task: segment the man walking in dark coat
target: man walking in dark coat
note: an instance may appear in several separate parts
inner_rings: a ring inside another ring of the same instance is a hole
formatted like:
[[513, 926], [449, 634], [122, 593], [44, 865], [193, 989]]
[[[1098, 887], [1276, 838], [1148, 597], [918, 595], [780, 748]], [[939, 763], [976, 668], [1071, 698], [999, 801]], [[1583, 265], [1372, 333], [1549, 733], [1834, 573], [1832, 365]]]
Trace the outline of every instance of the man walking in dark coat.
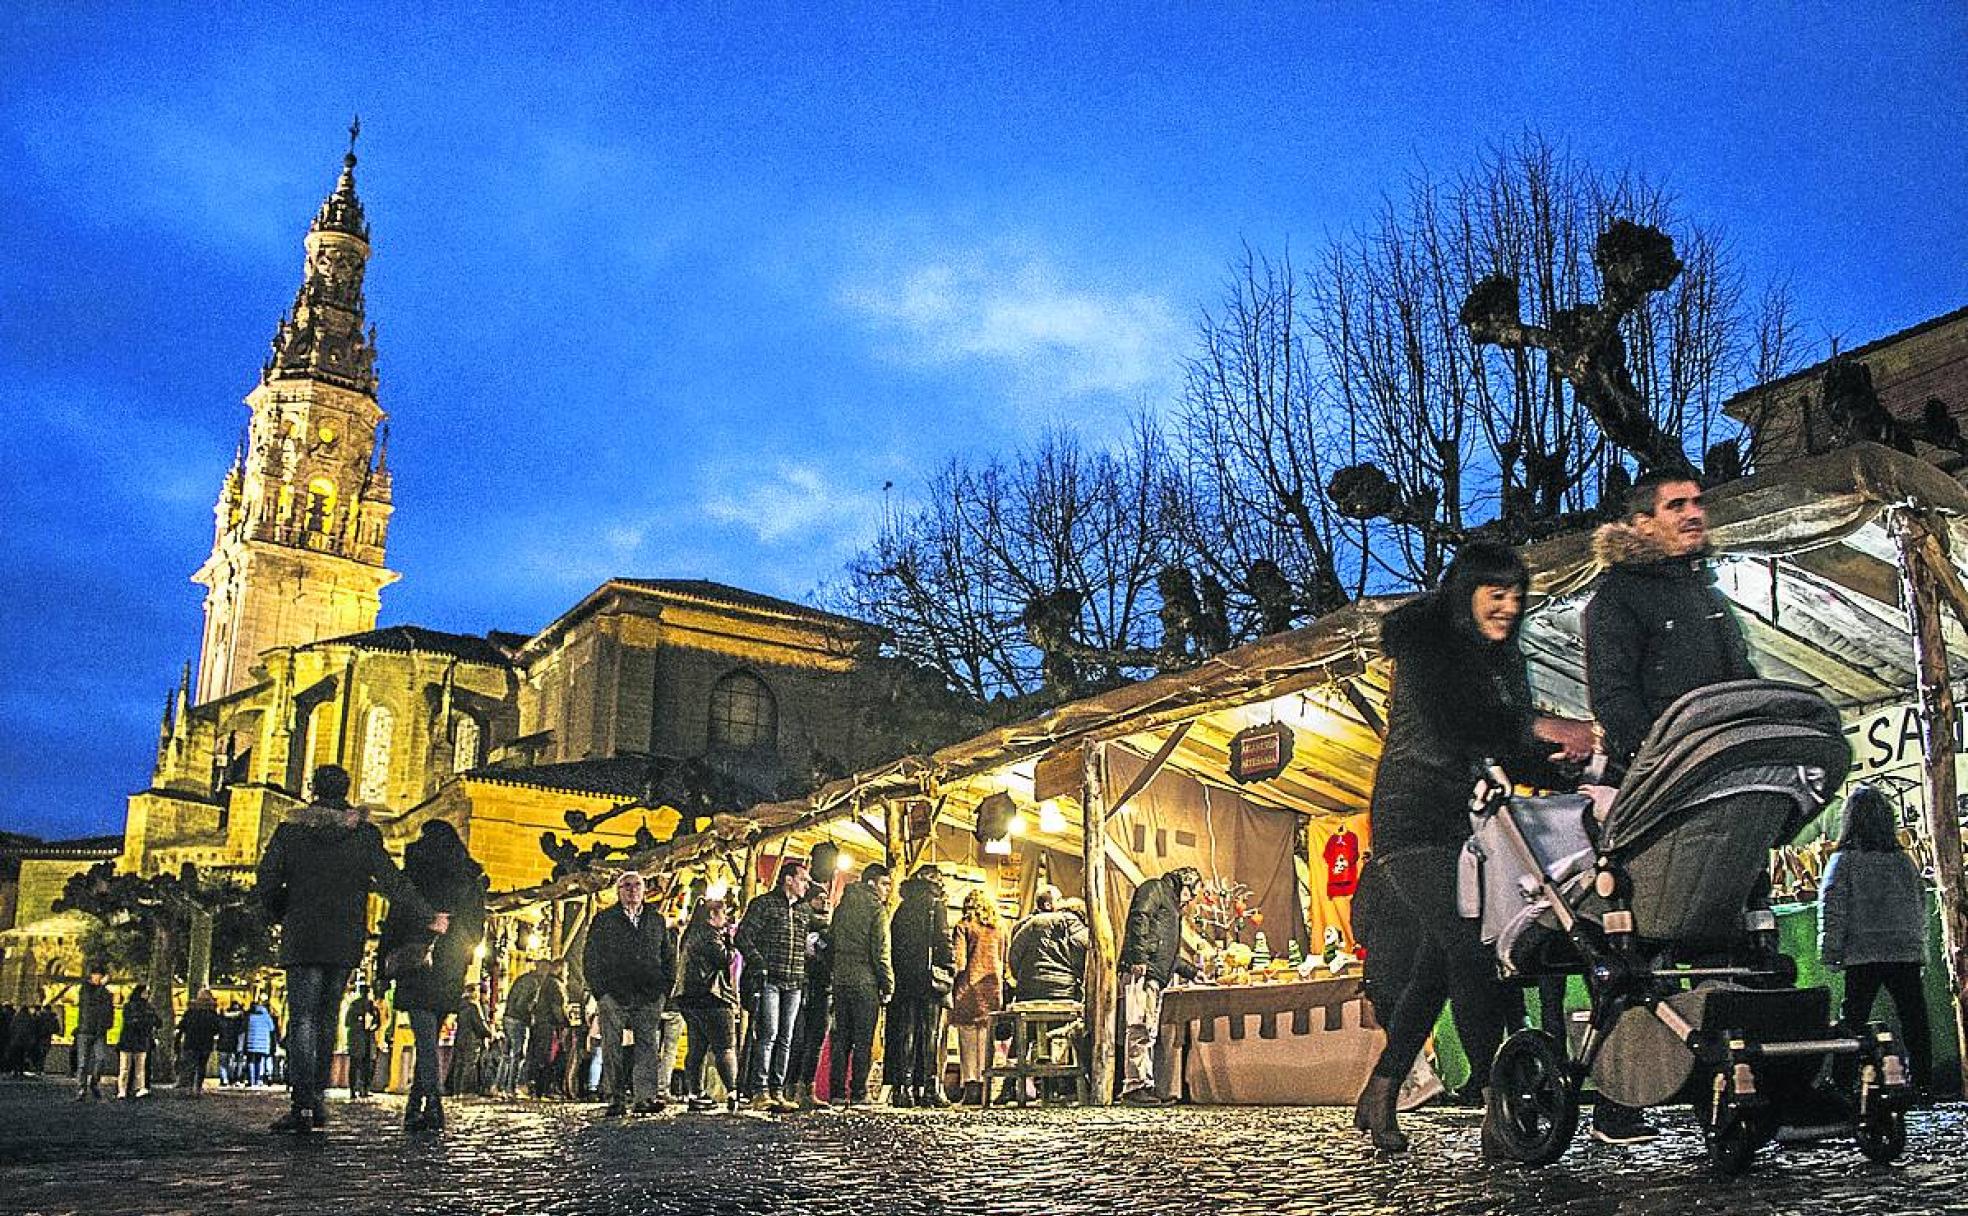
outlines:
[[104, 1064], [110, 1053], [107, 1040], [114, 1017], [114, 998], [107, 986], [107, 969], [99, 963], [91, 963], [87, 969], [85, 982], [78, 992], [77, 1022], [73, 1040], [73, 1062], [78, 1083], [77, 1100], [97, 1100], [101, 1098], [100, 1081]]
[[890, 1006], [885, 1068], [891, 1088], [892, 1105], [942, 1107], [950, 1105], [941, 1088], [944, 1059], [943, 1015], [954, 984], [954, 951], [941, 870], [933, 864], [924, 864], [901, 886], [901, 899], [891, 921], [891, 949], [896, 991]]
[[831, 922], [832, 1047], [830, 1060], [829, 1099], [833, 1105], [857, 1105], [867, 1101], [872, 1048], [880, 1009], [891, 1000], [895, 987], [891, 958], [889, 913], [886, 906], [892, 884], [888, 866], [874, 862], [864, 869], [860, 880], [846, 887]]
[[[1739, 621], [1715, 583], [1701, 486], [1682, 474], [1648, 474], [1637, 480], [1627, 498], [1625, 521], [1603, 525], [1594, 536], [1594, 555], [1607, 567], [1583, 613], [1589, 703], [1599, 727], [1610, 778], [1622, 777], [1657, 718], [1682, 695], [1710, 684], [1757, 677]], [[1607, 1143], [1638, 1143], [1656, 1138], [1659, 1132], [1632, 1109], [1601, 1098], [1594, 1109], [1592, 1137]]]
[[1196, 968], [1181, 957], [1183, 911], [1201, 890], [1201, 875], [1195, 868], [1182, 867], [1140, 884], [1131, 900], [1119, 961], [1125, 1050], [1122, 1100], [1139, 1104], [1154, 1104], [1169, 1100], [1156, 1089], [1155, 1058], [1159, 1030], [1161, 993], [1175, 977], [1192, 978]]
[[1701, 487], [1686, 477], [1648, 475], [1638, 480], [1629, 495], [1627, 520], [1602, 526], [1594, 536], [1594, 553], [1606, 567], [1584, 612], [1588, 692], [1592, 711], [1603, 732], [1606, 753], [1615, 773], [1622, 773], [1657, 718], [1684, 693], [1710, 684], [1756, 677], [1741, 627], [1728, 600], [1715, 585]]
[[281, 927], [281, 962], [286, 971], [289, 1007], [287, 1067], [292, 1109], [272, 1126], [275, 1131], [303, 1132], [326, 1125], [325, 1091], [334, 1047], [341, 996], [366, 944], [368, 898], [373, 890], [407, 907], [436, 934], [448, 929], [449, 917], [432, 911], [389, 858], [379, 830], [348, 800], [349, 774], [338, 765], [321, 765], [311, 782], [313, 799], [277, 827], [257, 870], [257, 894]]
[[[654, 1113], [664, 1108], [672, 1062], [661, 1057], [662, 1018], [676, 982], [677, 962], [672, 933], [658, 910], [645, 903], [645, 877], [633, 869], [623, 872], [616, 885], [617, 903], [597, 914], [588, 932], [584, 961], [587, 985], [599, 1002], [604, 1091], [609, 1095], [608, 1115], [617, 1116], [628, 1112], [626, 1096], [632, 1081], [636, 1113]], [[623, 1057], [623, 1028], [633, 1031], [633, 1069]]]

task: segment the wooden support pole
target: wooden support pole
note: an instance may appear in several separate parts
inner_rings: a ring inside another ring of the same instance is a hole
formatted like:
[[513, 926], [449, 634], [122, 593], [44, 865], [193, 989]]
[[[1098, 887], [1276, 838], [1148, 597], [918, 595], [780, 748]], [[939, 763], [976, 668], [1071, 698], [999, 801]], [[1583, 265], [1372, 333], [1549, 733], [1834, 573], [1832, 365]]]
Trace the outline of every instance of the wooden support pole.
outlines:
[[1094, 1105], [1110, 1105], [1114, 1087], [1116, 1051], [1115, 1041], [1118, 950], [1108, 904], [1107, 813], [1101, 758], [1105, 746], [1094, 742], [1084, 748], [1081, 800], [1083, 823], [1083, 845], [1084, 887], [1090, 930], [1086, 970], [1084, 1014], [1090, 1030], [1091, 1052], [1091, 1097]]
[[1895, 513], [1893, 530], [1899, 545], [1905, 604], [1916, 657], [1926, 798], [1925, 823], [1933, 851], [1947, 981], [1954, 1000], [1957, 1055], [1968, 1074], [1968, 940], [1968, 897], [1965, 893], [1963, 845], [1958, 819], [1955, 757], [1957, 710], [1952, 687], [1942, 619], [1943, 582], [1934, 563], [1947, 561], [1931, 528], [1918, 513], [1903, 509]]

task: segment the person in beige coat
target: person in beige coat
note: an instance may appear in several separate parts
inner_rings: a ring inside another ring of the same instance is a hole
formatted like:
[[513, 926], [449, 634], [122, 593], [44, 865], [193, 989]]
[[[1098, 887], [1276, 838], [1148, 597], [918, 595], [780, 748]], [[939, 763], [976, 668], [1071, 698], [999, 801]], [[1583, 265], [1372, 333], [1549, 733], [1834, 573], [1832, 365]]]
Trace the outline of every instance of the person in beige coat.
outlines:
[[983, 890], [971, 890], [965, 897], [962, 917], [952, 932], [955, 974], [950, 1021], [957, 1031], [960, 1063], [961, 1103], [981, 1106], [986, 1069], [993, 1053], [992, 1014], [1004, 1006], [1004, 937], [996, 910]]

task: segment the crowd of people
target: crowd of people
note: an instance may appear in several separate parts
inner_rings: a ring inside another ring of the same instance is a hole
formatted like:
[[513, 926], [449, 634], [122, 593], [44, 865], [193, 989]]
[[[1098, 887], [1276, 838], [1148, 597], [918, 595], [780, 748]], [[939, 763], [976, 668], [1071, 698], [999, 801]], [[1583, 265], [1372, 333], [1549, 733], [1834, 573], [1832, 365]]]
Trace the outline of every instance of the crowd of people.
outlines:
[[[276, 830], [258, 870], [258, 892], [279, 924], [289, 1023], [284, 1031], [264, 998], [221, 1010], [209, 990], [197, 994], [175, 1029], [188, 1089], [196, 1093], [214, 1056], [221, 1086], [286, 1082], [292, 1101], [274, 1129], [298, 1134], [322, 1127], [338, 1031], [346, 1040], [349, 1092], [361, 1097], [374, 1082], [383, 997], [408, 1018], [415, 1047], [405, 1128], [441, 1132], [447, 1093], [599, 1099], [612, 1117], [656, 1112], [675, 1102], [699, 1114], [741, 1106], [772, 1113], [874, 1101], [874, 1044], [883, 1033], [882, 1082], [894, 1107], [982, 1105], [995, 1052], [994, 1015], [1013, 1001], [1082, 1001], [1090, 936], [1086, 905], [1042, 887], [1028, 917], [1009, 927], [984, 889], [967, 890], [953, 925], [948, 874], [927, 862], [902, 879], [877, 862], [845, 881], [831, 846], [779, 861], [771, 888], [740, 908], [703, 885], [655, 894], [634, 869], [620, 875], [613, 902], [593, 917], [580, 958], [584, 1006], [571, 1001], [564, 960], [544, 956], [509, 981], [495, 1010], [483, 980], [466, 982], [485, 931], [487, 878], [448, 822], [430, 821], [397, 868], [349, 791], [346, 771], [324, 764], [312, 774], [312, 801]], [[1398, 1094], [1445, 1008], [1452, 1012], [1477, 1095], [1504, 1035], [1522, 1021], [1523, 1001], [1500, 983], [1492, 956], [1454, 902], [1473, 767], [1499, 760], [1517, 782], [1555, 789], [1617, 780], [1658, 715], [1689, 689], [1755, 675], [1740, 626], [1707, 570], [1707, 526], [1698, 484], [1673, 475], [1639, 480], [1624, 518], [1597, 537], [1607, 570], [1584, 613], [1590, 721], [1537, 712], [1519, 639], [1530, 574], [1511, 548], [1476, 540], [1460, 548], [1438, 588], [1387, 615], [1382, 643], [1395, 668], [1385, 743], [1370, 800], [1373, 850], [1360, 876], [1354, 914], [1368, 961], [1366, 987], [1387, 1039], [1355, 1108], [1355, 1124], [1383, 1152], [1409, 1147], [1395, 1117]], [[1824, 960], [1846, 974], [1847, 1017], [1862, 1020], [1882, 987], [1899, 1006], [1921, 1085], [1930, 1067], [1918, 980], [1925, 925], [1918, 875], [1898, 845], [1883, 797], [1863, 787], [1852, 793], [1822, 901]], [[1199, 872], [1181, 867], [1136, 886], [1118, 956], [1123, 1101], [1147, 1105], [1169, 1100], [1156, 1074], [1161, 992], [1194, 970], [1182, 951], [1185, 909], [1203, 886]], [[140, 983], [126, 996], [119, 1021], [103, 968], [93, 965], [80, 993], [74, 1048], [79, 1098], [101, 1097], [100, 1076], [113, 1068], [121, 1098], [147, 1093], [146, 1061], [164, 1027]], [[60, 1020], [46, 1007], [0, 1011], [0, 1068], [38, 1071]], [[1655, 1134], [1636, 1111], [1602, 1100], [1593, 1114], [1597, 1138], [1628, 1144]], [[387, 898], [373, 993], [361, 977], [371, 893]], [[448, 1074], [439, 1075], [441, 1031], [455, 1017]], [[954, 1089], [944, 1071], [952, 1031], [959, 1056]]]

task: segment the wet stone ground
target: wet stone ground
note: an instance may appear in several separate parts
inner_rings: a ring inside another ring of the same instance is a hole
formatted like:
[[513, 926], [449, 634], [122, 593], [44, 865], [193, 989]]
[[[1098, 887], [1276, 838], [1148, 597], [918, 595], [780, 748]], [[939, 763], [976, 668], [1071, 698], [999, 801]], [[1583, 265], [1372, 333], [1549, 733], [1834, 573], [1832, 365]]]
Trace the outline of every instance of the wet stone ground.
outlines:
[[1849, 1213], [1876, 1216], [1968, 1210], [1968, 1105], [1945, 1105], [1913, 1115], [1906, 1158], [1896, 1166], [1871, 1166], [1844, 1140], [1765, 1149], [1744, 1179], [1716, 1183], [1703, 1168], [1700, 1136], [1684, 1112], [1665, 1113], [1666, 1137], [1645, 1147], [1613, 1148], [1579, 1138], [1562, 1162], [1537, 1172], [1487, 1167], [1479, 1159], [1477, 1114], [1454, 1111], [1403, 1116], [1416, 1145], [1404, 1158], [1374, 1158], [1340, 1109], [1212, 1108], [821, 1112], [789, 1117], [671, 1114], [607, 1121], [596, 1106], [479, 1100], [449, 1103], [451, 1128], [441, 1139], [404, 1137], [399, 1097], [335, 1104], [331, 1130], [309, 1138], [273, 1137], [263, 1129], [283, 1108], [279, 1094], [222, 1092], [192, 1102], [165, 1091], [132, 1103], [75, 1104], [64, 1086], [34, 1080], [0, 1082], [0, 1213], [150, 1214], [311, 1213], [782, 1213], [802, 1216], [965, 1213], [1052, 1216], [1115, 1212], [1456, 1214]]

